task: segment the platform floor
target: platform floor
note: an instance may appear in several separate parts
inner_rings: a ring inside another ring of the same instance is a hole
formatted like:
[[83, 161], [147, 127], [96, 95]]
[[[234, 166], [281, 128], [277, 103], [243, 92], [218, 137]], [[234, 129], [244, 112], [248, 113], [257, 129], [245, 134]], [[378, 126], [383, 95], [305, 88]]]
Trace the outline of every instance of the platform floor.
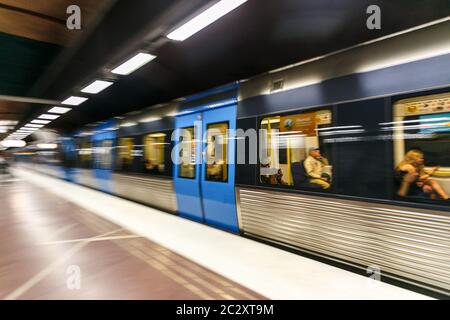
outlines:
[[[340, 269], [269, 246], [193, 222], [138, 204], [17, 167], [13, 171], [17, 179], [0, 185], [0, 298], [5, 299], [282, 299], [428, 299], [428, 297]], [[81, 282], [75, 281], [79, 271]]]
[[[145, 238], [139, 236], [45, 190], [22, 180], [0, 188], [0, 298], [7, 299], [265, 299], [263, 297]], [[80, 274], [80, 283], [74, 276]]]

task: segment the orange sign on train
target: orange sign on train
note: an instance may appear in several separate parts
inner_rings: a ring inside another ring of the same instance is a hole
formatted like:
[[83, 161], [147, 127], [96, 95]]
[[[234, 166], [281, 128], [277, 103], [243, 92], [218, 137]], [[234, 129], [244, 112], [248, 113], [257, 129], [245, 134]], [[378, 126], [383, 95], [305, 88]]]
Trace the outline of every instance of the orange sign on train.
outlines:
[[316, 112], [312, 112], [310, 113], [306, 113], [302, 114], [292, 115], [281, 117], [280, 121], [280, 132], [290, 132], [294, 131], [299, 134], [303, 134], [307, 136], [316, 136]]

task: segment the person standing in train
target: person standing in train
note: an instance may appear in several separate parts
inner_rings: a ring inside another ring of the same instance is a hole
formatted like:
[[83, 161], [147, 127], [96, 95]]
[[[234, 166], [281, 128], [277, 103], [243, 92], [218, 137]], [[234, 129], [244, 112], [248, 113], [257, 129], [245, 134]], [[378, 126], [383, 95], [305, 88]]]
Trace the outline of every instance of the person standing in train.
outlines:
[[309, 178], [309, 183], [314, 184], [321, 185], [322, 189], [326, 190], [330, 188], [330, 177], [324, 173], [324, 167], [329, 164], [327, 159], [321, 155], [319, 148], [311, 148], [309, 151], [309, 156], [305, 159], [304, 163], [305, 171]]

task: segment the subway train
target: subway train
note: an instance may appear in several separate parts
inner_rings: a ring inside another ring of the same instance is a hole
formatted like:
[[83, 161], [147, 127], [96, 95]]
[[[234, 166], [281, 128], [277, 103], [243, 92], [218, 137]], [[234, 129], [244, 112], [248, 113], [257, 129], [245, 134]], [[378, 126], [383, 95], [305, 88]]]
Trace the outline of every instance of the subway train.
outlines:
[[[29, 148], [16, 153], [21, 165], [73, 182], [158, 208], [170, 213], [234, 233], [250, 237], [327, 261], [362, 270], [379, 270], [382, 276], [416, 288], [448, 296], [450, 289], [450, 202], [446, 196], [450, 193], [450, 26], [449, 20], [372, 41], [186, 97], [82, 128], [61, 138], [56, 149]], [[311, 175], [311, 154], [320, 163], [317, 177]], [[398, 168], [409, 164], [421, 171], [411, 175]]]

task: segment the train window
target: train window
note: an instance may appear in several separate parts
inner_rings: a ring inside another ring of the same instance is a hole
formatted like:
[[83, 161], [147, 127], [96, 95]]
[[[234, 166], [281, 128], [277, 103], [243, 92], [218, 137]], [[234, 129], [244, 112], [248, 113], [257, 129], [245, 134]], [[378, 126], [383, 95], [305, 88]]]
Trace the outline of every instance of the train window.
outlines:
[[[196, 173], [196, 149], [195, 132], [194, 127], [189, 127], [184, 129], [185, 136], [180, 136], [180, 144], [190, 144], [190, 148], [182, 147], [180, 154], [181, 159], [185, 159], [186, 157], [190, 160], [188, 162], [184, 161], [179, 165], [179, 177], [184, 178], [195, 179]], [[186, 155], [183, 153], [190, 149], [190, 155]]]
[[118, 141], [117, 150], [117, 154], [116, 167], [120, 170], [129, 170], [133, 162], [133, 156], [134, 138], [127, 137], [125, 138], [119, 138]]
[[260, 143], [263, 147], [260, 168], [260, 182], [266, 184], [285, 185], [300, 188], [329, 189], [332, 182], [332, 167], [326, 157], [323, 150], [320, 149], [320, 138], [322, 130], [326, 130], [326, 126], [330, 126], [332, 119], [332, 114], [330, 110], [315, 111], [284, 116], [275, 116], [262, 119], [261, 126], [265, 133], [262, 137], [265, 140]]
[[145, 153], [145, 170], [151, 173], [160, 174], [165, 172], [165, 145], [166, 133], [154, 133], [146, 135], [144, 139]]
[[392, 122], [380, 124], [381, 130], [392, 133], [394, 144], [394, 159], [396, 190], [397, 196], [420, 200], [447, 200], [450, 194], [450, 93], [439, 94], [402, 100], [394, 104], [394, 117]]
[[206, 165], [206, 180], [211, 181], [224, 182], [228, 181], [227, 145], [227, 138], [228, 122], [223, 123], [209, 124], [207, 128]]
[[92, 153], [92, 146], [90, 141], [81, 141], [78, 145], [78, 150], [77, 148], [78, 154], [79, 164], [81, 168], [90, 168], [92, 157], [91, 159]]
[[112, 157], [113, 141], [111, 140], [101, 140], [103, 141], [96, 142], [94, 150], [95, 168], [100, 169], [108, 170], [112, 169]]

